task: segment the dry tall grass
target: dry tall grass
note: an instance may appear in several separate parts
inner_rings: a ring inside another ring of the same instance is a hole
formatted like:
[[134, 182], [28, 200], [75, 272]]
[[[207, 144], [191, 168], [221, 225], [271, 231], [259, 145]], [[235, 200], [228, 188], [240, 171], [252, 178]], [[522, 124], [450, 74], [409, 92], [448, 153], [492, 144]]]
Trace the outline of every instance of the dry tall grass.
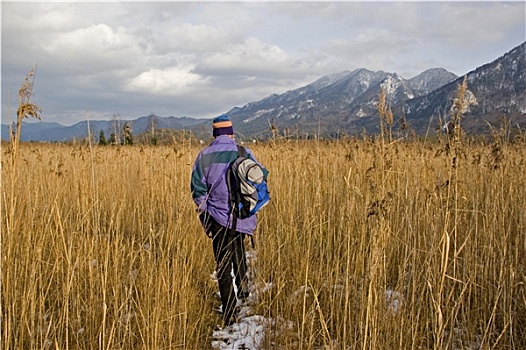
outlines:
[[[265, 345], [267, 349], [526, 349], [526, 210], [525, 144], [501, 144], [498, 148], [481, 145], [465, 146], [461, 155], [449, 155], [440, 144], [349, 140], [336, 142], [278, 142], [251, 146], [260, 161], [268, 167], [272, 202], [262, 211], [256, 238], [255, 282], [261, 289], [257, 312], [278, 321], [268, 330]], [[214, 311], [216, 286], [210, 277], [214, 267], [210, 243], [200, 228], [189, 191], [189, 177], [194, 158], [202, 146], [184, 145], [149, 147], [93, 147], [21, 143], [16, 168], [11, 167], [9, 147], [2, 154], [2, 178], [15, 181], [2, 187], [1, 279], [2, 349], [210, 349], [212, 330], [221, 321]]]

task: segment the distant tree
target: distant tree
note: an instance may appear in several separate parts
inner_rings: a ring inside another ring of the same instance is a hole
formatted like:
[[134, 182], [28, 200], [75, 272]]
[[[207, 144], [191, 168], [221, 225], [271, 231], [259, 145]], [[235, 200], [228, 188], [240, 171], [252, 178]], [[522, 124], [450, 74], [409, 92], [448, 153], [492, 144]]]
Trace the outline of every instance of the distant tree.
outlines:
[[103, 130], [101, 128], [99, 135], [99, 145], [107, 145], [107, 141]]
[[157, 143], [156, 131], [157, 127], [157, 118], [152, 112], [149, 117], [148, 131], [151, 133], [150, 142], [151, 144], [156, 145]]
[[114, 140], [110, 143], [115, 144], [119, 144], [120, 142], [120, 129], [121, 131], [120, 125], [120, 121], [117, 114], [113, 114], [111, 120], [111, 129]]
[[110, 144], [113, 145], [118, 144], [117, 139], [115, 133], [111, 133], [110, 138]]
[[123, 144], [126, 145], [131, 145], [133, 144], [132, 131], [131, 126], [129, 122], [126, 122], [124, 126], [124, 140]]

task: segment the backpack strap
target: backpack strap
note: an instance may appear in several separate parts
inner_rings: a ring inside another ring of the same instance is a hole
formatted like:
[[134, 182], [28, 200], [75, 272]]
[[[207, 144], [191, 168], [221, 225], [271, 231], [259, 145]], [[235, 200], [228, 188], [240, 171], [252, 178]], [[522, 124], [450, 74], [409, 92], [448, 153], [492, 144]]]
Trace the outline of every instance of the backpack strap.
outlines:
[[241, 157], [247, 157], [248, 155], [247, 151], [246, 151], [245, 147], [238, 144], [237, 146], [238, 152], [238, 158]]
[[[233, 220], [231, 228], [231, 232], [232, 236], [235, 235], [236, 230], [237, 226], [237, 222], [239, 213], [238, 205], [239, 207], [239, 199], [237, 195], [236, 194], [235, 199], [236, 200], [231, 201], [233, 202]], [[245, 147], [238, 144], [237, 145], [238, 153], [237, 158], [243, 157], [248, 158], [248, 152], [247, 152]], [[250, 235], [252, 246], [255, 250], [255, 246], [254, 239], [253, 235]], [[231, 183], [232, 179], [229, 177], [233, 174], [228, 174], [230, 175], [227, 179], [228, 182]], [[229, 187], [230, 189], [230, 184]]]
[[[231, 234], [234, 236], [237, 228], [237, 222], [239, 214], [239, 194], [230, 192], [232, 208], [232, 219]], [[227, 181], [228, 187], [229, 191], [238, 179], [232, 179], [234, 176], [231, 167], [228, 172]], [[245, 147], [241, 146], [242, 145], [237, 144], [237, 158], [243, 157], [247, 157], [247, 153]]]

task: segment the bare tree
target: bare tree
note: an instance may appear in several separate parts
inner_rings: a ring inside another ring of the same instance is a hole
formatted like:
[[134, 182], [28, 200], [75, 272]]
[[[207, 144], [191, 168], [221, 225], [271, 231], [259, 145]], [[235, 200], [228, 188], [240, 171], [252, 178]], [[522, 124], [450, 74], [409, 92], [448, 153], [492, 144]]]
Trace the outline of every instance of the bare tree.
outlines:
[[155, 145], [156, 143], [157, 145], [157, 140], [155, 132], [156, 132], [157, 126], [158, 121], [156, 116], [153, 113], [149, 115], [148, 130], [151, 134], [150, 142]]
[[120, 120], [117, 118], [120, 117], [116, 114], [113, 114], [110, 122], [111, 126], [112, 135], [111, 142], [113, 144], [120, 144], [120, 130], [121, 132]]

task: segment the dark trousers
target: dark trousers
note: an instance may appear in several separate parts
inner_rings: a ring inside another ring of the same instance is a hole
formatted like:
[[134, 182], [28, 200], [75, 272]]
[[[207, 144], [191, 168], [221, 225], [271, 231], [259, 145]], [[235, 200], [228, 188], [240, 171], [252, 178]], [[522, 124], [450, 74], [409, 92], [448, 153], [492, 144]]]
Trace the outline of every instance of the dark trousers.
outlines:
[[216, 269], [219, 288], [223, 311], [223, 318], [225, 323], [228, 324], [233, 320], [237, 300], [233, 286], [231, 272], [233, 267], [235, 281], [238, 291], [238, 297], [243, 298], [248, 297], [247, 276], [247, 268], [244, 242], [245, 234], [238, 232], [232, 233], [232, 230], [222, 226], [216, 222], [213, 218], [209, 217], [209, 221], [208, 232], [212, 238], [213, 249], [216, 262]]

